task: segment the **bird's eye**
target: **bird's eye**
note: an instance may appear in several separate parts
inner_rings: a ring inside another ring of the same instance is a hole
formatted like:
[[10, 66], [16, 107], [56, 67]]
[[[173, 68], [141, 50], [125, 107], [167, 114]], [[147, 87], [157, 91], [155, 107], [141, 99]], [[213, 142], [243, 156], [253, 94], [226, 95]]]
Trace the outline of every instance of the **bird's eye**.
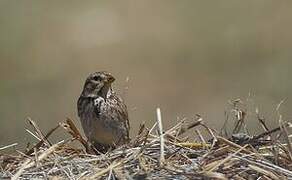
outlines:
[[99, 76], [94, 76], [93, 79], [95, 81], [100, 81], [101, 79], [101, 77]]

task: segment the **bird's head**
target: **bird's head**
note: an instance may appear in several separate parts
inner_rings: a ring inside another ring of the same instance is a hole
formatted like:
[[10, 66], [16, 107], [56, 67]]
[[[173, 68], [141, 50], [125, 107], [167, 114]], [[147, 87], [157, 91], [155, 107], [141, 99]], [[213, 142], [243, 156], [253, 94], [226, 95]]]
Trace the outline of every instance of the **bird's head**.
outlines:
[[110, 73], [106, 72], [94, 72], [88, 76], [84, 85], [82, 95], [88, 97], [96, 97], [100, 96], [106, 99], [108, 91], [112, 90], [111, 89], [111, 85], [115, 80], [115, 79]]

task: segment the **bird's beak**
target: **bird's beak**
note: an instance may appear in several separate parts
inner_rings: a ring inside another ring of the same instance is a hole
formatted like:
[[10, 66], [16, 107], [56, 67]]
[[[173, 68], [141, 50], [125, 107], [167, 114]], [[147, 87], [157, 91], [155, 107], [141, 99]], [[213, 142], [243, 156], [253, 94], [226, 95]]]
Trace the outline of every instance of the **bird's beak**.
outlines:
[[112, 83], [116, 80], [115, 79], [111, 74], [108, 74], [107, 77], [107, 81], [108, 83]]

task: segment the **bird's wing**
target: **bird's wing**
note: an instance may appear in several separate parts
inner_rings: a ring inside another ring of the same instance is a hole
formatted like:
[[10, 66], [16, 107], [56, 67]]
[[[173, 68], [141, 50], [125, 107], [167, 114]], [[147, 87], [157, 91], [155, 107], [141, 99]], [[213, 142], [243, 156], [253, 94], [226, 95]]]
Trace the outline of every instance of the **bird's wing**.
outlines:
[[129, 132], [130, 126], [128, 116], [127, 106], [126, 106], [121, 98], [117, 94], [113, 93], [109, 98], [109, 99], [107, 100], [112, 101], [113, 108], [116, 110], [114, 110], [117, 114], [117, 120], [121, 122], [126, 131], [126, 135], [129, 140]]

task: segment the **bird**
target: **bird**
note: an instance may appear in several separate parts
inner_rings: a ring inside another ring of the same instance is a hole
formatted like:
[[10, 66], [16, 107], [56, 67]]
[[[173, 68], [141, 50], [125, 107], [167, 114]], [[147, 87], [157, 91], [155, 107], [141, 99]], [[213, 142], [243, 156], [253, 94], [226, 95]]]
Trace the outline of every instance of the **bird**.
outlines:
[[78, 114], [84, 133], [87, 138], [88, 142], [99, 152], [104, 153], [119, 146], [127, 143], [130, 141], [129, 134], [130, 127], [128, 115], [127, 108], [122, 98], [113, 90], [112, 85], [115, 79], [111, 73], [104, 71], [96, 72], [90, 74], [85, 81], [83, 89], [77, 103]]

